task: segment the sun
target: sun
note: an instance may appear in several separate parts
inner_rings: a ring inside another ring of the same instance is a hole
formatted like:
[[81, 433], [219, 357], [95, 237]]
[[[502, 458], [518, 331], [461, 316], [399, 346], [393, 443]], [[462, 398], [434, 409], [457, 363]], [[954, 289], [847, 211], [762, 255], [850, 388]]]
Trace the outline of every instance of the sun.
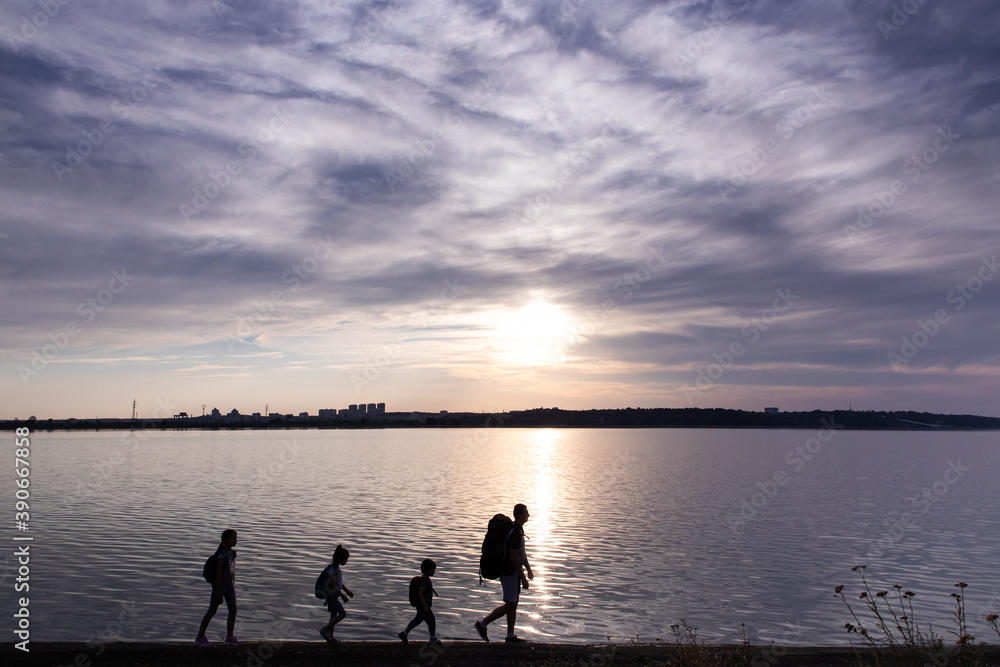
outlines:
[[499, 346], [504, 352], [504, 359], [509, 362], [521, 365], [540, 365], [558, 363], [564, 359], [563, 348], [572, 335], [572, 321], [560, 307], [543, 301], [536, 301], [506, 316], [498, 330], [500, 337]]

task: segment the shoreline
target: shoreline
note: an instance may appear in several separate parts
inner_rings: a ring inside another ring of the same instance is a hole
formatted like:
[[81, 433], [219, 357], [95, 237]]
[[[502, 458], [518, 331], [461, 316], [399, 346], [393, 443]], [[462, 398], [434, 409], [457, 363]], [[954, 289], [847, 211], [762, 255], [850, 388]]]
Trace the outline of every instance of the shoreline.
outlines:
[[620, 429], [756, 429], [898, 431], [938, 432], [945, 431], [968, 432], [1000, 430], [1000, 418], [971, 415], [953, 415], [908, 411], [869, 411], [837, 410], [789, 411], [757, 412], [717, 408], [644, 408], [569, 410], [554, 407], [495, 413], [448, 412], [388, 412], [371, 417], [295, 414], [243, 415], [234, 410], [225, 416], [217, 411], [213, 415], [191, 416], [184, 413], [143, 418], [112, 418], [0, 420], [0, 429], [27, 428], [33, 431], [148, 430], [243, 430], [326, 429], [341, 430], [440, 428], [509, 429], [513, 428]]
[[[495, 641], [488, 643], [471, 640], [444, 640], [443, 646], [431, 646], [424, 640], [413, 640], [407, 646], [397, 642], [344, 641], [335, 647], [318, 641], [261, 642], [249, 641], [235, 647], [218, 643], [205, 647], [179, 642], [120, 642], [94, 645], [81, 642], [45, 642], [29, 644], [30, 653], [17, 650], [12, 642], [0, 645], [0, 655], [13, 657], [20, 664], [49, 665], [71, 665], [75, 667], [145, 665], [154, 667], [180, 664], [261, 667], [326, 665], [330, 664], [395, 666], [470, 665], [480, 667], [507, 665], [698, 665], [800, 665], [806, 667], [845, 667], [876, 663], [877, 658], [871, 650], [846, 647], [773, 646], [644, 644], [633, 643], [615, 644], [526, 643], [513, 645]], [[1000, 664], [1000, 646], [980, 646], [966, 650], [988, 660], [984, 664]], [[958, 647], [946, 646], [928, 657], [936, 664], [945, 664], [957, 656]], [[880, 665], [894, 664], [883, 656]], [[951, 664], [963, 664], [959, 659]]]

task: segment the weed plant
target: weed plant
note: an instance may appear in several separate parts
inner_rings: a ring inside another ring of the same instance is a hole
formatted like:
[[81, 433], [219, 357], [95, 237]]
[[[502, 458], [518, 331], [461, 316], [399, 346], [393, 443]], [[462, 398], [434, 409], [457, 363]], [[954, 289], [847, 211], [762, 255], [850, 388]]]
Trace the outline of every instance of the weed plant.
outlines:
[[[931, 626], [926, 634], [916, 622], [912, 602], [916, 594], [911, 591], [904, 591], [900, 585], [893, 585], [895, 596], [888, 590], [873, 592], [865, 575], [866, 565], [857, 565], [851, 569], [860, 576], [864, 590], [858, 596], [870, 614], [871, 620], [866, 623], [860, 618], [844, 593], [844, 585], [837, 585], [834, 595], [842, 600], [855, 622], [844, 623], [847, 633], [858, 638], [861, 646], [867, 649], [876, 666], [891, 665], [922, 667], [927, 664], [941, 664], [946, 663], [976, 667], [987, 666], [985, 641], [978, 648], [973, 644], [975, 637], [969, 633], [966, 617], [964, 591], [968, 586], [964, 581], [954, 585], [961, 591], [950, 595], [956, 600], [952, 615], [957, 630], [948, 632], [956, 637], [955, 645], [946, 647], [943, 638], [935, 634]], [[1000, 637], [1000, 630], [997, 626], [997, 614], [990, 614], [986, 619]], [[860, 666], [862, 662], [860, 655], [856, 654]], [[855, 647], [855, 641], [851, 638], [851, 645]]]

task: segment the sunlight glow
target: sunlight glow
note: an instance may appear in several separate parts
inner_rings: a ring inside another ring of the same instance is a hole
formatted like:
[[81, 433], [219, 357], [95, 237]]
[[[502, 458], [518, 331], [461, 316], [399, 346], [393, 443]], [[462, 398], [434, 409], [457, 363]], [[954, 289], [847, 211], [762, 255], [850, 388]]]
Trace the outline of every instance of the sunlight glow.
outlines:
[[503, 352], [502, 359], [508, 362], [520, 365], [540, 365], [556, 363], [564, 360], [563, 348], [572, 334], [572, 321], [560, 307], [541, 301], [536, 301], [507, 317], [498, 328], [500, 338], [499, 347]]

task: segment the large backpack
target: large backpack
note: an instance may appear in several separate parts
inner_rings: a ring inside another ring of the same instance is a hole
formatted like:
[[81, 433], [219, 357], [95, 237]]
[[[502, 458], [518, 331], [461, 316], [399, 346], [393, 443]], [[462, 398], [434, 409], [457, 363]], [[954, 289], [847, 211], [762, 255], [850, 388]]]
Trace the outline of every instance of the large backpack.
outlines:
[[505, 542], [513, 527], [514, 523], [510, 518], [502, 514], [497, 514], [489, 522], [487, 532], [482, 544], [480, 563], [480, 584], [484, 578], [494, 580], [500, 578], [505, 555]]
[[314, 588], [314, 593], [317, 598], [324, 600], [326, 600], [330, 592], [330, 587], [327, 585], [334, 565], [330, 564], [325, 567], [316, 580]]

